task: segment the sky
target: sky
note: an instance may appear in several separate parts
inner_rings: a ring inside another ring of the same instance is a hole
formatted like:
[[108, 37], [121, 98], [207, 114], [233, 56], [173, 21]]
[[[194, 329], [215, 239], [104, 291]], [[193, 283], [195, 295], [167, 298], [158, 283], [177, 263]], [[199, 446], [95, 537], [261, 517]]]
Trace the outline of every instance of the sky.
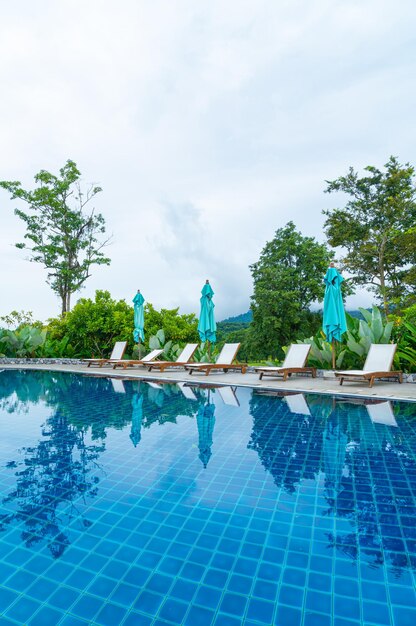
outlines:
[[[393, 153], [402, 162], [416, 163], [415, 87], [416, 63], [415, 37], [416, 7], [414, 0], [237, 0], [121, 0], [117, 3], [106, 0], [22, 0], [12, 3], [0, 0], [0, 180], [20, 180], [25, 188], [34, 188], [34, 175], [43, 168], [56, 174], [68, 159], [74, 160], [82, 173], [82, 184], [96, 183], [104, 189], [95, 199], [94, 208], [103, 214], [112, 243], [106, 250], [112, 265], [95, 267], [83, 290], [72, 298], [93, 297], [96, 289], [108, 289], [114, 298], [130, 302], [138, 288], [157, 309], [180, 307], [180, 313], [198, 312], [200, 291], [207, 277], [214, 288], [217, 320], [247, 311], [253, 289], [249, 265], [257, 261], [266, 242], [272, 239], [276, 230], [292, 220], [303, 235], [325, 241], [322, 210], [342, 206], [345, 198], [324, 194], [325, 182], [344, 174], [350, 165], [359, 170], [370, 164], [381, 168]], [[41, 321], [60, 314], [60, 302], [45, 282], [46, 273], [41, 265], [27, 262], [27, 253], [13, 247], [24, 235], [24, 224], [13, 213], [18, 204], [0, 189], [0, 316], [15, 310], [31, 310]], [[368, 306], [373, 297], [363, 290], [348, 299], [347, 307]]]

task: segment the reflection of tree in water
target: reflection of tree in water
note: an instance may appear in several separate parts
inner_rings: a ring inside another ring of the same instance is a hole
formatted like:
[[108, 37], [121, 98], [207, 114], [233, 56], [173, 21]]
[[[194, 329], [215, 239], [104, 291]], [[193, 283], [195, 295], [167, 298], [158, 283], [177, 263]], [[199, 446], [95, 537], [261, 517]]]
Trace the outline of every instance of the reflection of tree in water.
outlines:
[[[140, 392], [143, 396], [143, 415], [142, 426], [147, 429], [155, 423], [161, 425], [165, 423], [177, 423], [177, 416], [184, 416], [195, 417], [197, 410], [197, 403], [186, 398], [177, 385], [171, 384], [160, 384], [158, 388], [150, 386], [145, 382], [135, 383], [138, 387]], [[198, 398], [203, 398], [202, 394], [198, 392]]]
[[[11, 469], [16, 468], [16, 487], [2, 500], [5, 510], [0, 516], [0, 530], [5, 530], [12, 523], [23, 524], [22, 537], [27, 547], [45, 540], [51, 553], [56, 558], [62, 555], [69, 542], [68, 534], [65, 529], [72, 518], [80, 515], [75, 505], [80, 498], [93, 497], [97, 492], [98, 477], [92, 474], [98, 458], [105, 445], [86, 445], [85, 436], [89, 425], [98, 434], [102, 432], [106, 423], [106, 416], [101, 414], [99, 421], [92, 412], [87, 416], [83, 407], [91, 405], [91, 394], [103, 392], [102, 381], [90, 378], [85, 386], [81, 384], [82, 378], [61, 373], [35, 372], [21, 370], [3, 372], [0, 387], [0, 398], [3, 410], [29, 412], [33, 406], [43, 404], [49, 414], [41, 430], [42, 438], [35, 446], [23, 448], [20, 452], [25, 456], [9, 462], [7, 466]], [[80, 523], [85, 527], [89, 525], [88, 520], [80, 517]], [[83, 404], [88, 398], [90, 404]]]
[[[337, 533], [329, 534], [330, 543], [355, 560], [360, 552], [374, 568], [388, 562], [392, 567], [394, 572], [399, 576], [401, 570], [408, 567], [416, 567], [416, 536], [412, 528], [412, 518], [416, 512], [416, 505], [411, 485], [412, 478], [414, 491], [416, 487], [416, 460], [411, 451], [415, 449], [415, 434], [404, 416], [400, 420], [400, 427], [395, 427], [372, 423], [364, 404], [341, 403], [337, 408], [338, 417], [344, 422], [348, 435], [349, 443], [346, 450], [346, 470], [342, 475], [341, 489], [337, 497], [329, 501], [328, 514], [345, 518], [351, 521], [353, 528], [350, 533]], [[397, 418], [401, 411], [407, 412], [407, 405], [398, 404], [395, 413]], [[413, 561], [406, 544], [413, 536]]]
[[[13, 468], [18, 467], [16, 488], [3, 499], [3, 504], [13, 506], [13, 512], [0, 514], [0, 530], [5, 530], [8, 525], [14, 522], [23, 522], [22, 538], [28, 548], [41, 541], [46, 541], [53, 558], [61, 556], [69, 542], [68, 534], [63, 530], [71, 518], [79, 514], [74, 504], [80, 497], [95, 496], [97, 492], [98, 477], [91, 475], [91, 471], [104, 446], [86, 445], [84, 439], [84, 432], [68, 423], [67, 417], [58, 409], [52, 417], [48, 418], [42, 432], [43, 438], [36, 447], [23, 448], [24, 460], [9, 462], [8, 467]], [[71, 510], [67, 513], [59, 514], [59, 508], [64, 507], [71, 503]], [[88, 519], [82, 519], [83, 526], [89, 526]]]
[[248, 447], [256, 451], [264, 467], [272, 474], [275, 484], [279, 487], [283, 487], [290, 493], [295, 493], [297, 484], [303, 479], [314, 479], [316, 474], [319, 470], [322, 445], [322, 437], [316, 436], [316, 431], [322, 432], [321, 419], [311, 412], [310, 416], [292, 414], [284, 399], [253, 394], [250, 404], [250, 411], [253, 418], [253, 428], [251, 437]]
[[197, 417], [198, 434], [199, 436], [198, 447], [200, 452], [199, 457], [205, 469], [212, 455], [211, 448], [213, 444], [213, 434], [215, 423], [215, 404], [208, 402], [201, 402], [199, 406]]
[[[81, 498], [94, 497], [97, 493], [99, 478], [94, 475], [98, 458], [105, 448], [102, 441], [106, 436], [106, 428], [122, 429], [135, 418], [131, 410], [142, 411], [139, 425], [137, 412], [134, 435], [138, 444], [141, 425], [147, 428], [156, 423], [175, 422], [178, 415], [195, 415], [197, 408], [182, 395], [179, 389], [163, 387], [156, 403], [148, 385], [137, 381], [130, 385], [126, 385], [126, 394], [115, 393], [109, 379], [98, 377], [36, 371], [17, 370], [1, 372], [0, 389], [0, 408], [5, 412], [29, 412], [33, 406], [42, 404], [47, 409], [49, 414], [42, 429], [42, 440], [35, 446], [23, 448], [24, 459], [9, 461], [8, 466], [11, 470], [16, 468], [16, 487], [3, 499], [4, 511], [0, 516], [0, 531], [6, 530], [9, 525], [14, 523], [23, 524], [22, 538], [28, 547], [45, 540], [54, 558], [61, 556], [70, 541], [66, 527], [72, 518], [79, 516], [83, 527], [90, 525], [87, 519], [83, 519], [76, 507]], [[84, 438], [90, 428], [92, 440], [102, 440], [98, 445], [87, 445]], [[170, 396], [175, 396], [172, 401], [164, 401]], [[139, 407], [134, 403], [141, 398]]]
[[398, 575], [405, 567], [416, 567], [416, 536], [410, 520], [416, 513], [416, 505], [413, 493], [416, 488], [416, 464], [414, 451], [416, 447], [416, 432], [410, 425], [415, 422], [414, 407], [401, 403], [395, 404], [395, 414], [399, 422], [399, 428], [372, 422], [364, 404], [336, 403], [330, 398], [307, 395], [311, 415], [307, 418], [293, 414], [283, 400], [253, 394], [251, 409], [253, 417], [253, 430], [249, 447], [256, 450], [263, 465], [273, 476], [276, 485], [293, 494], [302, 480], [316, 477], [321, 470], [326, 474], [323, 494], [329, 506], [325, 514], [351, 521], [351, 532], [327, 534], [330, 543], [354, 560], [361, 554], [374, 568], [388, 562]]

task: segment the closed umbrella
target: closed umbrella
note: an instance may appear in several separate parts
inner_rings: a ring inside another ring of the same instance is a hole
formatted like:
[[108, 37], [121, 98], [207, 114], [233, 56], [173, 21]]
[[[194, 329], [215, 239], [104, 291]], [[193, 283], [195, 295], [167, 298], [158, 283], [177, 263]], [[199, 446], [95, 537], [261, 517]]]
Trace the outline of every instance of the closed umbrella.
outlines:
[[205, 284], [201, 291], [202, 295], [200, 299], [201, 306], [198, 327], [198, 331], [202, 342], [207, 341], [214, 344], [216, 340], [216, 325], [214, 315], [214, 308], [215, 306], [212, 300], [214, 293], [207, 279]]
[[144, 343], [144, 309], [143, 305], [145, 300], [138, 289], [137, 293], [133, 299], [134, 307], [134, 332], [133, 330], [134, 341], [138, 343]]
[[347, 326], [341, 290], [341, 284], [344, 280], [335, 267], [332, 262], [326, 273], [324, 280], [326, 286], [325, 291], [323, 313], [323, 328], [327, 341], [332, 343], [332, 363], [334, 369], [335, 367], [335, 341], [341, 341], [341, 336], [347, 330]]

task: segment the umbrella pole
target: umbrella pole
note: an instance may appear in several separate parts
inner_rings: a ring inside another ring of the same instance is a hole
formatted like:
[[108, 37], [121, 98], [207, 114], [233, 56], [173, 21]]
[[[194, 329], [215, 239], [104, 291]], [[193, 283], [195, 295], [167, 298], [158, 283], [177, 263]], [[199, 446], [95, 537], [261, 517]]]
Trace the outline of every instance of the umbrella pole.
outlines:
[[335, 346], [335, 340], [333, 337], [332, 342], [332, 369], [335, 370], [335, 359], [336, 355]]

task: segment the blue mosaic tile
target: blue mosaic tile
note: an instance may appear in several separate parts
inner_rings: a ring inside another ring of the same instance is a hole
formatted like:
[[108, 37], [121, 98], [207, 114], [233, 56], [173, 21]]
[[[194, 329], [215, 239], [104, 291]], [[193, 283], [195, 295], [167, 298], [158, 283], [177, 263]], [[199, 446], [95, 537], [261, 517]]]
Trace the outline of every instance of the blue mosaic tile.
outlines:
[[[290, 391], [269, 395], [245, 388], [234, 390], [241, 406], [227, 405], [216, 391], [192, 386], [196, 400], [188, 400], [177, 385], [150, 386], [142, 381], [123, 380], [123, 393], [116, 392], [110, 379], [68, 374], [12, 370], [0, 372], [0, 418], [7, 427], [0, 443], [0, 483], [2, 487], [2, 510], [0, 520], [0, 600], [1, 622], [74, 626], [91, 623], [115, 626], [186, 626], [263, 626], [272, 624], [298, 626], [412, 626], [416, 621], [416, 524], [416, 404], [306, 394], [300, 399], [304, 413], [291, 412]], [[379, 416], [390, 415], [387, 421], [372, 418], [375, 403]]]

